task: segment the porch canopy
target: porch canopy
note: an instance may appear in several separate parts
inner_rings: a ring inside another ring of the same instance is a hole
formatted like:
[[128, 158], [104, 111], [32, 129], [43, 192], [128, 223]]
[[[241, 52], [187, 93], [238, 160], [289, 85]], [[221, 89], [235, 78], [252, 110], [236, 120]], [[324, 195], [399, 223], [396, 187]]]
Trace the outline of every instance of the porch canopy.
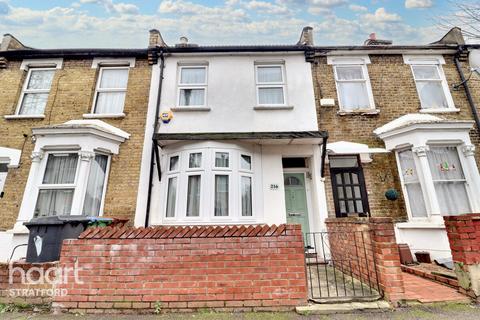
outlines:
[[327, 131], [302, 131], [300, 132], [237, 132], [225, 133], [221, 132], [203, 133], [156, 133], [153, 137], [154, 141], [161, 147], [181, 141], [229, 140], [234, 140], [259, 144], [276, 144], [280, 145], [299, 144], [323, 144], [328, 135]]
[[382, 153], [388, 153], [389, 151], [383, 148], [370, 148], [368, 145], [364, 144], [345, 141], [337, 141], [339, 142], [328, 143], [326, 149], [327, 147], [327, 153], [329, 156], [334, 155], [348, 155], [359, 154], [362, 162], [369, 162], [373, 159], [369, 158], [371, 154]]

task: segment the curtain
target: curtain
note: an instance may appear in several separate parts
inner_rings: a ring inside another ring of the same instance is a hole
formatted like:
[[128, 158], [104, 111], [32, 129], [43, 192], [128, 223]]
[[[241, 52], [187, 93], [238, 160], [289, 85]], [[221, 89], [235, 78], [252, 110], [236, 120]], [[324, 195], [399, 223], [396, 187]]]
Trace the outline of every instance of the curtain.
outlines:
[[258, 83], [282, 83], [283, 81], [282, 68], [279, 66], [264, 66], [260, 67], [257, 67], [257, 79]]
[[201, 167], [202, 153], [191, 153], [189, 156], [189, 168], [199, 168]]
[[181, 71], [181, 76], [180, 83], [183, 84], [205, 84], [206, 80], [206, 68], [202, 67], [200, 68], [182, 68]]
[[78, 159], [78, 154], [49, 154], [47, 161], [47, 164], [43, 180], [43, 184], [73, 184], [75, 180], [75, 177]]
[[252, 178], [250, 177], [242, 176], [241, 179], [241, 189], [242, 211], [242, 216], [252, 216]]
[[403, 180], [409, 202], [412, 217], [427, 217], [427, 212], [422, 190], [414, 160], [413, 156], [413, 152], [410, 150], [406, 150], [404, 151], [400, 151], [398, 154]]
[[471, 212], [470, 206], [465, 184], [466, 183], [459, 157], [457, 147], [453, 146], [441, 147], [434, 147], [432, 145], [427, 153], [427, 157], [441, 211], [442, 215], [457, 215]]
[[187, 198], [187, 209], [186, 216], [199, 216], [200, 208], [200, 204], [201, 182], [201, 175], [192, 175], [188, 177]]
[[228, 216], [228, 208], [229, 186], [229, 175], [215, 175], [215, 216]]
[[177, 184], [177, 177], [172, 177], [168, 179], [167, 202], [166, 217], [174, 217], [175, 215], [176, 202]]
[[284, 104], [284, 96], [283, 87], [271, 87], [265, 88], [267, 87], [262, 87], [258, 89], [259, 100], [259, 104], [266, 105]]
[[108, 160], [108, 156], [102, 155], [96, 155], [94, 161], [92, 161], [88, 179], [83, 211], [83, 215], [90, 216], [99, 216], [100, 210], [105, 182], [106, 172]]
[[182, 106], [200, 106], [204, 105], [204, 101], [205, 89], [201, 88], [202, 89], [181, 89], [180, 92], [180, 98], [179, 105]]
[[128, 81], [128, 69], [126, 68], [124, 69], [102, 69], [102, 75], [100, 83], [99, 88], [104, 89], [126, 89]]
[[250, 170], [251, 170], [251, 157], [247, 155], [241, 155], [241, 169]]
[[215, 155], [215, 167], [229, 167], [229, 153], [227, 152], [216, 152]]
[[48, 98], [48, 93], [25, 93], [23, 97], [22, 104], [18, 114], [23, 115], [32, 115], [43, 114], [45, 109]]
[[417, 90], [418, 90], [422, 108], [426, 109], [437, 108], [448, 108], [448, 105], [443, 88], [442, 83], [438, 81], [420, 81], [416, 81]]
[[32, 70], [30, 74], [30, 78], [27, 87], [28, 90], [48, 90], [50, 89], [53, 78], [55, 71], [56, 70]]
[[336, 66], [336, 73], [338, 82], [337, 83], [339, 91], [339, 96], [342, 103], [342, 108], [349, 111], [360, 109], [364, 109], [370, 107], [370, 103], [366, 83], [363, 72], [362, 66]]
[[39, 191], [38, 198], [34, 215], [36, 217], [43, 216], [66, 215], [70, 215], [71, 211], [72, 202], [74, 193], [74, 189], [57, 189], [53, 190], [43, 189]]
[[97, 98], [95, 110], [95, 113], [100, 114], [118, 114], [123, 112], [124, 105], [125, 101], [126, 92], [97, 92]]

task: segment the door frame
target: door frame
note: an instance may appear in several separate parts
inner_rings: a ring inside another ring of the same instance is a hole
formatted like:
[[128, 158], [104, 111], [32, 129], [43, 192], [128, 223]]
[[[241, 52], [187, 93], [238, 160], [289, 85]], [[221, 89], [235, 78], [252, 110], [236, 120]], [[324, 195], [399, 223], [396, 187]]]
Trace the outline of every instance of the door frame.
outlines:
[[[365, 214], [361, 215], [359, 214], [360, 217], [371, 217], [368, 196], [367, 188], [360, 156], [356, 154], [357, 158], [358, 167], [348, 167], [332, 168], [329, 166], [331, 184], [335, 211], [336, 218], [348, 217], [348, 213], [345, 217], [340, 211], [338, 195], [337, 186], [335, 179], [335, 174], [339, 173], [350, 172], [354, 170], [358, 170], [358, 176], [360, 187], [360, 191], [364, 208]], [[363, 184], [364, 188], [361, 187]]]
[[[312, 219], [313, 210], [312, 205], [311, 182], [312, 178], [308, 178], [308, 173], [311, 173], [310, 172], [309, 168], [283, 168], [282, 176], [283, 178], [285, 173], [290, 173], [303, 174], [304, 176], [307, 205], [307, 212], [309, 225], [309, 229], [308, 232], [312, 232], [312, 226], [314, 226], [314, 222]], [[287, 220], [286, 204], [285, 202], [285, 217]], [[285, 188], [284, 179], [282, 180], [283, 184], [283, 188]], [[284, 192], [284, 198], [285, 196], [285, 190]]]

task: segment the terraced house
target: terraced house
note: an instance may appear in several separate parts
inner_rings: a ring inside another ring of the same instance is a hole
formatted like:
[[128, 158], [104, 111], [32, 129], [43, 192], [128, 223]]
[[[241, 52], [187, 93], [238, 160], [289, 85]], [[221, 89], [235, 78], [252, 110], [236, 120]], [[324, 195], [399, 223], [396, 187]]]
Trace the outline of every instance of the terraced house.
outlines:
[[[15, 245], [27, 243], [28, 231], [23, 224], [35, 217], [58, 215], [131, 217], [135, 212], [149, 93], [151, 70], [147, 58], [147, 49], [36, 49], [25, 46], [13, 36], [8, 34], [3, 37], [0, 48], [0, 226], [0, 256], [2, 261], [9, 259]], [[25, 246], [15, 251], [14, 259], [25, 256]]]

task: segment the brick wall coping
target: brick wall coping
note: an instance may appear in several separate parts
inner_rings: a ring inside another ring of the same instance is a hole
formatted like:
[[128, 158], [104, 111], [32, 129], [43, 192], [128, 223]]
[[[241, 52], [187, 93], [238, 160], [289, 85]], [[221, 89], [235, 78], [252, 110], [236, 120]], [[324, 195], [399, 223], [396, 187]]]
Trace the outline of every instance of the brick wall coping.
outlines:
[[222, 226], [154, 226], [146, 228], [139, 228], [124, 226], [119, 227], [117, 226], [97, 227], [89, 228], [80, 235], [78, 239], [154, 239], [193, 238], [212, 238], [235, 237], [272, 237], [285, 235], [287, 230], [299, 229], [300, 225], [294, 225], [282, 224], [278, 226], [274, 225], [252, 225], [248, 226], [244, 225]]
[[374, 223], [390, 223], [394, 220], [390, 217], [342, 217], [340, 218], [329, 218], [325, 219], [325, 223], [353, 223], [357, 224]]
[[443, 217], [444, 221], [454, 221], [473, 220], [480, 220], [480, 213], [472, 213], [468, 214], [465, 214], [453, 216], [445, 216]]

